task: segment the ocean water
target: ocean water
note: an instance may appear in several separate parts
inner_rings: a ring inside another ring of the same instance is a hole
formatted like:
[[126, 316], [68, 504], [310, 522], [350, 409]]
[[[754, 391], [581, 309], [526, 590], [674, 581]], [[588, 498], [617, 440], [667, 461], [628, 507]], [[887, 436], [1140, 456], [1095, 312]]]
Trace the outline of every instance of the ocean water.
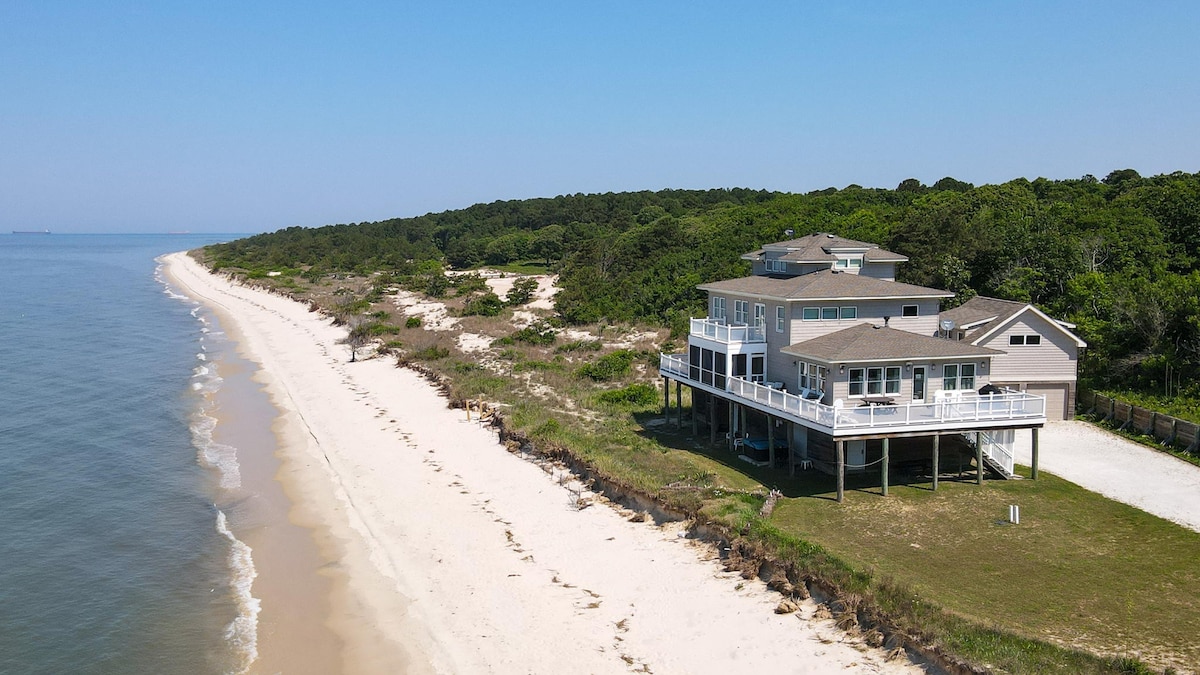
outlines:
[[254, 657], [257, 606], [249, 591], [254, 572], [248, 549], [229, 531], [230, 501], [239, 483], [235, 449], [213, 442], [213, 396], [222, 386], [214, 364], [228, 344], [203, 308], [169, 290], [159, 277], [157, 256], [235, 237], [226, 235], [0, 235], [0, 673], [221, 673], [242, 671]]

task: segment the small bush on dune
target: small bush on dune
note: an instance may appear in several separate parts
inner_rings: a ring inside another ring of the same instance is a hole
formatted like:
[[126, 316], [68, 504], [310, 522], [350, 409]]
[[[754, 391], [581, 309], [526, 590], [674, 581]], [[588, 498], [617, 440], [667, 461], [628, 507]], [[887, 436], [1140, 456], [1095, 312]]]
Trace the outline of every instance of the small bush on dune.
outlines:
[[628, 374], [635, 356], [634, 352], [627, 350], [618, 350], [597, 359], [594, 363], [583, 364], [577, 371], [577, 375], [597, 381], [610, 381]]
[[615, 405], [644, 406], [656, 403], [658, 399], [658, 390], [648, 384], [636, 383], [623, 388], [602, 392], [596, 397], [600, 402]]

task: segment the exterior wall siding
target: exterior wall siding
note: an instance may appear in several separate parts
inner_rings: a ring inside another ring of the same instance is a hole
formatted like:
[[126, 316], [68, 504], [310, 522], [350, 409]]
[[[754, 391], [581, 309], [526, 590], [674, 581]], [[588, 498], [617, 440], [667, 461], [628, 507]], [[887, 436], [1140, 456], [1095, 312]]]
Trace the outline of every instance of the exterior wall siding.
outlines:
[[[894, 300], [800, 301], [792, 302], [792, 320], [789, 345], [818, 337], [862, 323], [883, 324], [883, 317], [890, 317], [889, 327], [925, 335], [933, 335], [937, 332], [939, 303], [935, 298], [911, 301]], [[825, 320], [803, 321], [803, 307], [855, 306], [858, 310], [858, 318], [851, 320]], [[902, 317], [903, 305], [918, 304], [918, 317], [906, 318]]]
[[859, 272], [860, 275], [888, 281], [895, 281], [895, 263], [866, 263]]
[[[991, 376], [995, 381], [1012, 382], [1074, 382], [1076, 378], [1078, 350], [1074, 341], [1040, 317], [1027, 311], [1009, 326], [978, 345], [1006, 352], [994, 358]], [[1009, 345], [1009, 335], [1041, 335], [1041, 345]]]

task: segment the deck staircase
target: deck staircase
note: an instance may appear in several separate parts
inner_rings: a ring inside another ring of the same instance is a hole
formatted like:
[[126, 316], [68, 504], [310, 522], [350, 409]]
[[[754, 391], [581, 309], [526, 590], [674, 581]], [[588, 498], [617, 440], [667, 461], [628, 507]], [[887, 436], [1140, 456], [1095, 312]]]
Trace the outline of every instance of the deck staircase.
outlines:
[[[1016, 477], [1014, 464], [1015, 430], [1010, 430], [978, 431], [979, 442], [983, 445], [983, 458], [985, 467], [1002, 479], [1012, 479]], [[975, 444], [974, 434], [963, 434], [969, 444], [974, 450]]]

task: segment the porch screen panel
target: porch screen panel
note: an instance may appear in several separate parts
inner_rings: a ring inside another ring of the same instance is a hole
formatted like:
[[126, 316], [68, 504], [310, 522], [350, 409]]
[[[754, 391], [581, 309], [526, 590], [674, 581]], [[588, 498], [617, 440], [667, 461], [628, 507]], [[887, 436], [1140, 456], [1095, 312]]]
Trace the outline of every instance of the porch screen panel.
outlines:
[[701, 348], [698, 346], [692, 345], [689, 350], [689, 378], [693, 380], [700, 380]]
[[701, 363], [701, 382], [709, 385], [713, 384], [712, 374], [713, 366], [713, 351], [706, 349], [702, 349], [701, 354], [702, 358]]
[[714, 368], [715, 374], [713, 383], [715, 387], [722, 389], [726, 388], [726, 354], [719, 352], [713, 352]]
[[761, 382], [765, 381], [765, 358], [760, 355], [754, 355], [751, 359], [751, 381], [757, 382]]

